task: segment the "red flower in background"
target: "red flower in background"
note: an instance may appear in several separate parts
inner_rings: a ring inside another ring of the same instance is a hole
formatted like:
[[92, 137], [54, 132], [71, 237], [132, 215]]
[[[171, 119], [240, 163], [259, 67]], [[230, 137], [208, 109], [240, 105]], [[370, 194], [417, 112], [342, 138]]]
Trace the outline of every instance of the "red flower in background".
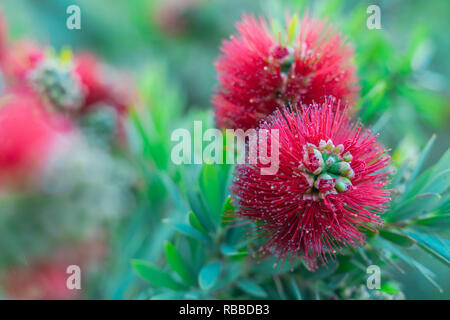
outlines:
[[[57, 113], [62, 113], [70, 116], [73, 120], [93, 124], [98, 127], [97, 130], [110, 133], [114, 141], [122, 145], [126, 144], [126, 136], [124, 126], [124, 120], [127, 115], [128, 109], [136, 100], [137, 95], [132, 81], [128, 76], [118, 72], [104, 64], [90, 53], [79, 53], [72, 59], [67, 51], [63, 60], [50, 54], [48, 50], [37, 45], [30, 41], [25, 40], [10, 44], [0, 56], [0, 67], [5, 76], [7, 87], [13, 87], [20, 86], [36, 93], [48, 110]], [[85, 117], [90, 119], [84, 121]], [[100, 117], [96, 113], [101, 113]]]
[[83, 52], [76, 55], [74, 60], [74, 73], [80, 78], [81, 82], [85, 88], [86, 92], [85, 104], [83, 110], [86, 111], [91, 107], [95, 107], [95, 104], [102, 103], [113, 107], [122, 115], [127, 112], [128, 107], [136, 100], [136, 93], [130, 80], [126, 75], [120, 74], [104, 64], [92, 54], [87, 52]]
[[[126, 135], [124, 125], [124, 118], [127, 114], [128, 110], [137, 100], [137, 94], [132, 80], [126, 75], [120, 73], [104, 64], [93, 55], [87, 52], [76, 54], [75, 59], [74, 73], [79, 77], [86, 94], [85, 103], [81, 111], [85, 115], [93, 114], [91, 123], [96, 122], [99, 127], [105, 127], [105, 123], [101, 124], [94, 118], [101, 119], [105, 114], [114, 115], [115, 129], [115, 134], [119, 143], [126, 144]], [[97, 116], [96, 112], [103, 108], [103, 115]]]
[[118, 122], [122, 122], [121, 118], [127, 114], [128, 108], [137, 100], [137, 94], [132, 79], [108, 66], [92, 54], [88, 52], [77, 53], [73, 58], [70, 51], [64, 50], [61, 57], [56, 56], [48, 49], [27, 40], [22, 40], [14, 42], [6, 42], [6, 24], [0, 15], [0, 41], [0, 50], [0, 68], [5, 76], [7, 86], [15, 86], [28, 87], [38, 92], [46, 104], [57, 111], [70, 112], [71, 116], [80, 117], [104, 107], [112, 108], [117, 114]]
[[385, 151], [376, 141], [376, 136], [351, 121], [333, 100], [327, 99], [323, 104], [306, 106], [294, 112], [278, 110], [261, 125], [261, 129], [279, 129], [279, 171], [274, 175], [260, 175], [261, 165], [239, 165], [236, 169], [232, 192], [237, 202], [237, 213], [242, 217], [257, 222], [257, 232], [268, 241], [261, 248], [262, 254], [278, 254], [280, 259], [288, 259], [305, 258], [309, 266], [316, 267], [319, 259], [323, 264], [343, 247], [359, 247], [366, 241], [361, 229], [371, 229], [383, 222], [379, 216], [384, 212], [384, 203], [389, 200], [389, 193], [385, 189], [387, 173], [376, 173], [388, 164], [389, 158], [384, 156]]
[[77, 244], [62, 248], [51, 255], [44, 258], [35, 259], [25, 265], [11, 267], [7, 269], [1, 274], [0, 279], [6, 297], [12, 299], [33, 299], [56, 300], [78, 299], [82, 297], [84, 286], [83, 280], [81, 284], [81, 289], [69, 289], [67, 286], [67, 280], [70, 275], [67, 271], [68, 266], [75, 265], [81, 268], [81, 277], [88, 267], [101, 261], [105, 255], [105, 247], [103, 241], [94, 237], [86, 239]]
[[63, 50], [60, 56], [56, 56], [51, 50], [38, 45], [28, 40], [24, 40], [13, 42], [6, 39], [6, 24], [0, 15], [0, 68], [4, 76], [6, 88], [19, 86], [35, 93], [39, 98], [46, 109], [56, 114], [63, 114], [69, 117], [82, 128], [87, 137], [108, 146], [126, 145], [125, 121], [129, 107], [137, 101], [137, 94], [134, 83], [130, 77], [111, 68], [98, 59], [93, 54], [86, 52], [78, 53], [73, 57], [70, 50]]
[[[299, 30], [295, 36], [291, 30], [288, 40], [283, 43], [278, 35], [273, 35], [263, 18], [257, 20], [252, 16], [244, 16], [242, 21], [237, 24], [239, 35], [223, 42], [221, 50], [222, 54], [216, 62], [219, 84], [219, 93], [211, 100], [216, 109], [216, 123], [218, 127], [247, 129], [256, 127], [261, 119], [270, 114], [276, 109], [287, 104], [322, 102], [324, 96], [332, 95], [346, 103], [352, 103], [358, 91], [355, 69], [352, 63], [353, 51], [337, 31], [330, 27], [323, 21], [311, 19], [305, 16], [299, 26]], [[289, 28], [294, 27], [296, 19], [293, 19]]]
[[0, 187], [7, 185], [20, 183], [38, 173], [41, 166], [49, 156], [52, 149], [59, 136], [63, 133], [68, 131], [71, 127], [70, 123], [65, 119], [51, 115], [47, 113], [40, 101], [33, 93], [26, 89], [14, 89], [1, 98], [0, 107]]

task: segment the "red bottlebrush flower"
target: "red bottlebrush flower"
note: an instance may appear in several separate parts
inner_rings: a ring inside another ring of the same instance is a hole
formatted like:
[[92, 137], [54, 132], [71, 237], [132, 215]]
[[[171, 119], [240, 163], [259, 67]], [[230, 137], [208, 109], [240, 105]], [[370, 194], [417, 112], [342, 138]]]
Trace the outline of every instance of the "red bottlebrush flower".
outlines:
[[218, 127], [225, 128], [245, 129], [257, 127], [259, 121], [276, 109], [288, 104], [296, 104], [300, 102], [304, 104], [321, 103], [324, 96], [331, 95], [344, 102], [352, 104], [358, 91], [355, 69], [351, 62], [354, 52], [339, 33], [322, 21], [304, 17], [300, 25], [297, 35], [293, 35], [297, 21], [295, 17], [290, 21], [288, 41], [282, 41], [279, 36], [271, 33], [263, 17], [257, 20], [252, 16], [244, 16], [242, 21], [237, 24], [239, 35], [223, 42], [221, 49], [222, 53], [215, 65], [218, 71], [219, 91], [212, 101], [216, 109], [216, 123]]
[[261, 124], [261, 129], [278, 130], [279, 140], [279, 169], [275, 175], [261, 175], [262, 164], [237, 166], [232, 190], [237, 206], [236, 212], [239, 216], [257, 222], [257, 231], [267, 241], [260, 250], [264, 254], [278, 254], [280, 259], [288, 259], [305, 258], [309, 266], [314, 270], [319, 260], [324, 264], [344, 247], [356, 247], [364, 244], [365, 238], [362, 229], [372, 230], [383, 222], [380, 216], [384, 211], [384, 205], [389, 199], [389, 192], [385, 190], [387, 173], [377, 172], [388, 164], [389, 158], [384, 155], [386, 151], [376, 142], [376, 137], [368, 130], [364, 130], [359, 123], [353, 123], [334, 100], [326, 99], [322, 105], [304, 106], [294, 112], [285, 109], [277, 111]]
[[70, 129], [70, 124], [64, 119], [52, 116], [45, 111], [38, 98], [25, 89], [15, 89], [8, 94], [2, 97], [0, 108], [0, 187], [14, 185], [30, 177], [36, 173], [47, 158], [60, 133], [64, 132]]

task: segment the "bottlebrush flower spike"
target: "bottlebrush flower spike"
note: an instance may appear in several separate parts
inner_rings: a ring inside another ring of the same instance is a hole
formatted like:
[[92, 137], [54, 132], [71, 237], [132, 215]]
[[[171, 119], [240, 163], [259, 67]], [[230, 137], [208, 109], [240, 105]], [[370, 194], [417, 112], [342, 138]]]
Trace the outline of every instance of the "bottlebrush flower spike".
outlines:
[[222, 54], [216, 62], [219, 84], [219, 91], [212, 101], [216, 109], [216, 123], [218, 127], [247, 129], [256, 127], [261, 119], [270, 114], [276, 109], [288, 104], [322, 102], [324, 96], [332, 95], [346, 103], [352, 103], [358, 91], [355, 69], [352, 63], [353, 51], [340, 34], [323, 21], [312, 19], [306, 15], [298, 26], [296, 15], [291, 19], [287, 28], [287, 39], [282, 40], [281, 34], [273, 34], [264, 19], [244, 15], [242, 21], [237, 24], [239, 35], [223, 42], [221, 50]]
[[389, 199], [389, 193], [385, 190], [387, 173], [378, 172], [389, 163], [389, 157], [385, 156], [386, 151], [376, 141], [377, 136], [372, 135], [369, 130], [364, 130], [359, 123], [353, 123], [346, 115], [346, 108], [342, 109], [333, 99], [327, 98], [324, 103], [296, 108], [292, 111], [285, 109], [277, 111], [261, 124], [261, 129], [278, 130], [279, 138], [279, 171], [274, 175], [260, 175], [262, 164], [237, 166], [233, 185], [231, 190], [237, 205], [236, 214], [242, 217], [256, 222], [258, 226], [256, 232], [267, 241], [260, 250], [263, 255], [276, 254], [282, 259], [305, 258], [308, 265], [314, 270], [319, 260], [323, 265], [344, 247], [357, 247], [364, 244], [365, 238], [362, 229], [372, 230], [383, 222], [380, 216], [384, 211], [385, 204]]

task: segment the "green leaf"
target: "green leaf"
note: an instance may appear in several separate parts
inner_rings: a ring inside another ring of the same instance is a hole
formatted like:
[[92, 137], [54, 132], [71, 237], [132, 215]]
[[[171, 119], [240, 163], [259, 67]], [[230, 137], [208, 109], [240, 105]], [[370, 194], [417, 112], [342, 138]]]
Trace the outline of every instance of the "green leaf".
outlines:
[[[403, 199], [410, 199], [415, 196], [419, 194], [424, 187], [429, 182], [433, 175], [433, 171], [434, 167], [431, 167], [426, 170], [414, 181], [413, 181], [408, 193], [404, 193]], [[407, 181], [410, 182], [412, 181]]]
[[450, 214], [446, 214], [444, 215], [440, 215], [414, 220], [410, 223], [414, 224], [427, 227], [439, 229], [445, 229], [450, 228]]
[[205, 233], [205, 231], [195, 214], [191, 209], [188, 214], [188, 220], [190, 225], [197, 230], [202, 233]]
[[183, 280], [188, 286], [192, 286], [196, 284], [196, 276], [192, 270], [176, 248], [170, 242], [166, 242], [165, 249], [165, 255], [168, 262], [172, 270], [176, 272]]
[[449, 169], [450, 165], [450, 149], [448, 149], [443, 155], [438, 162], [434, 167], [435, 172], [441, 172], [447, 169]]
[[232, 212], [234, 212], [235, 209], [231, 202], [232, 202], [232, 200], [231, 196], [228, 196], [223, 206], [222, 211], [222, 215], [228, 214]]
[[412, 232], [406, 232], [407, 235], [416, 240], [419, 246], [436, 258], [448, 266], [450, 266], [450, 241], [434, 236], [416, 231]]
[[393, 282], [382, 283], [380, 290], [391, 295], [395, 295], [399, 293], [401, 291], [397, 283]]
[[408, 247], [412, 246], [415, 242], [414, 240], [407, 236], [403, 234], [396, 232], [385, 230], [381, 230], [380, 232], [380, 236], [387, 240], [400, 246], [407, 247]]
[[240, 289], [249, 294], [256, 297], [263, 298], [267, 297], [267, 294], [265, 290], [259, 285], [253, 281], [249, 279], [242, 279], [237, 282], [237, 285]]
[[164, 292], [151, 296], [150, 300], [181, 300], [183, 297], [182, 293], [172, 292], [174, 291], [170, 291], [168, 292]]
[[232, 284], [234, 282], [240, 277], [242, 272], [244, 268], [243, 266], [243, 262], [232, 262], [228, 261], [224, 266], [224, 275], [217, 283], [214, 287], [216, 288], [214, 289], [219, 289]]
[[363, 96], [360, 101], [355, 107], [356, 111], [366, 105], [368, 106], [362, 111], [361, 118], [364, 121], [368, 119], [374, 115], [378, 108], [377, 107], [379, 103], [382, 99], [386, 92], [388, 88], [388, 84], [385, 80], [381, 80], [375, 84], [366, 95]]
[[422, 119], [426, 121], [434, 127], [438, 127], [442, 126], [445, 122], [445, 117], [441, 117], [447, 105], [447, 101], [445, 97], [440, 94], [436, 93], [432, 91], [421, 88], [417, 86], [407, 84], [403, 84], [397, 88], [399, 88], [398, 94], [408, 100], [416, 111], [418, 115]]
[[216, 283], [219, 278], [221, 271], [221, 264], [218, 262], [214, 262], [204, 266], [200, 271], [198, 280], [200, 287], [204, 290], [208, 290], [212, 288]]
[[248, 255], [248, 252], [244, 251], [237, 250], [233, 247], [229, 245], [225, 244], [222, 244], [220, 248], [222, 254], [226, 256], [244, 256]]
[[190, 170], [186, 170], [182, 172], [183, 174], [183, 182], [184, 188], [190, 207], [195, 214], [201, 224], [203, 228], [209, 232], [216, 232], [216, 227], [211, 219], [211, 217], [208, 211], [208, 208], [205, 202], [205, 199], [202, 195], [197, 182], [197, 179], [193, 177], [193, 173], [187, 172]]
[[289, 285], [293, 294], [294, 294], [295, 299], [300, 300], [302, 300], [302, 297], [301, 292], [294, 278], [292, 277], [290, 277], [289, 281]]
[[232, 202], [232, 200], [231, 196], [228, 196], [227, 199], [226, 199], [222, 209], [222, 221], [223, 225], [227, 225], [226, 224], [232, 221], [232, 216], [229, 215], [235, 211], [235, 209], [231, 202]]
[[162, 222], [166, 223], [177, 231], [187, 236], [197, 240], [205, 244], [209, 244], [209, 238], [192, 227], [188, 225], [187, 224], [174, 222], [166, 219]]
[[427, 143], [423, 151], [422, 152], [417, 164], [413, 172], [412, 172], [408, 182], [406, 185], [404, 194], [407, 195], [410, 188], [412, 184], [415, 180], [421, 170], [424, 163], [428, 156], [435, 141], [437, 135], [433, 135]]
[[200, 185], [208, 206], [212, 220], [217, 224], [219, 224], [221, 219], [222, 199], [222, 195], [220, 183], [219, 175], [218, 171], [214, 165], [210, 164], [204, 164], [201, 171], [200, 176]]
[[[409, 191], [404, 193], [404, 199], [408, 198], [417, 194], [420, 192], [428, 192], [441, 193], [444, 191], [438, 192], [433, 191], [433, 187], [437, 187], [436, 191], [437, 190], [445, 190], [449, 185], [447, 173], [443, 173], [449, 170], [450, 166], [450, 149], [448, 149], [436, 164], [430, 168], [429, 168], [423, 173], [414, 181], [410, 180], [409, 183], [412, 183], [411, 187]], [[439, 183], [445, 183], [445, 188], [444, 186]]]
[[188, 207], [185, 201], [182, 196], [180, 191], [176, 185], [173, 181], [168, 175], [163, 172], [161, 174], [160, 172], [160, 177], [166, 189], [169, 193], [176, 206], [179, 211], [179, 212], [184, 213], [188, 211]]
[[450, 184], [450, 169], [447, 169], [443, 171], [434, 176], [430, 182], [424, 187], [423, 191], [429, 193], [436, 193], [440, 194], [444, 192], [449, 188]]
[[161, 270], [155, 266], [151, 264], [141, 260], [132, 260], [131, 262], [133, 267], [140, 276], [152, 284], [156, 288], [166, 288], [174, 290], [182, 290], [186, 288], [177, 282], [167, 273]]
[[391, 243], [386, 240], [382, 239], [379, 237], [375, 239], [377, 240], [373, 240], [373, 244], [382, 250], [390, 252], [409, 265], [415, 268], [434, 286], [442, 293], [442, 288], [436, 283], [435, 278], [436, 277], [434, 273], [426, 267], [405, 253], [399, 248], [391, 245]]
[[426, 194], [421, 194], [400, 204], [400, 207], [396, 208], [394, 207], [389, 217], [389, 221], [396, 221], [408, 219], [422, 215], [431, 212], [436, 206], [440, 201], [442, 197], [438, 194], [434, 193], [424, 193]]

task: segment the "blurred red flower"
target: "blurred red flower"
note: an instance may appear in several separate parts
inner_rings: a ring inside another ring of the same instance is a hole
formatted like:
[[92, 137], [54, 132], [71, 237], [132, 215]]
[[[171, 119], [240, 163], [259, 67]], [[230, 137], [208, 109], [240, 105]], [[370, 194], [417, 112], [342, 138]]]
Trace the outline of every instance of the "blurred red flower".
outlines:
[[55, 142], [62, 133], [70, 130], [71, 126], [70, 122], [66, 119], [52, 115], [46, 111], [38, 98], [28, 89], [21, 88], [19, 89], [11, 89], [5, 96], [1, 97], [0, 106], [0, 186], [19, 184], [38, 173], [41, 166], [45, 161], [49, 155]]
[[80, 294], [80, 290], [69, 290], [66, 285], [68, 274], [66, 273], [67, 263], [56, 261], [38, 261], [26, 266], [16, 268], [9, 270], [3, 274], [3, 285], [6, 296], [11, 299], [33, 299], [56, 300], [65, 300], [78, 298]]
[[134, 101], [136, 97], [132, 83], [125, 75], [116, 73], [118, 72], [109, 68], [93, 55], [87, 52], [83, 52], [75, 55], [75, 64], [74, 71], [79, 77], [86, 90], [86, 96], [84, 110], [88, 109], [98, 103], [103, 103], [114, 107], [120, 114], [124, 114], [128, 108]]
[[111, 108], [116, 115], [115, 120], [115, 132], [118, 142], [122, 144], [126, 144], [126, 135], [124, 125], [124, 118], [127, 114], [129, 109], [137, 100], [137, 91], [131, 78], [126, 75], [116, 71], [104, 64], [99, 59], [89, 52], [83, 52], [75, 55], [75, 65], [74, 70], [84, 87], [86, 94], [85, 102], [81, 112], [86, 115], [94, 112], [102, 108]]

